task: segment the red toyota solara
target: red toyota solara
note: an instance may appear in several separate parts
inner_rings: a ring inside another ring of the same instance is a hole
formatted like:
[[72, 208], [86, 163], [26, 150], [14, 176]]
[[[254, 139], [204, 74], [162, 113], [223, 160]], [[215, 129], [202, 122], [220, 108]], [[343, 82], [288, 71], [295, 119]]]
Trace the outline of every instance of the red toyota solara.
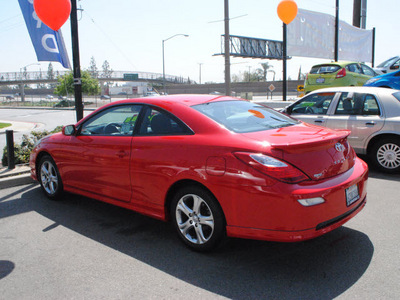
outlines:
[[339, 227], [353, 217], [365, 206], [368, 166], [357, 157], [347, 141], [348, 131], [337, 131], [303, 123], [267, 107], [247, 101], [226, 96], [204, 95], [175, 95], [118, 101], [102, 107], [74, 125], [65, 126], [62, 132], [41, 139], [31, 153], [30, 164], [32, 177], [40, 182], [43, 191], [50, 199], [57, 199], [65, 191], [83, 195], [130, 209], [161, 220], [171, 220], [179, 236], [186, 245], [197, 251], [205, 251], [216, 247], [226, 236], [274, 241], [293, 242], [314, 238]]

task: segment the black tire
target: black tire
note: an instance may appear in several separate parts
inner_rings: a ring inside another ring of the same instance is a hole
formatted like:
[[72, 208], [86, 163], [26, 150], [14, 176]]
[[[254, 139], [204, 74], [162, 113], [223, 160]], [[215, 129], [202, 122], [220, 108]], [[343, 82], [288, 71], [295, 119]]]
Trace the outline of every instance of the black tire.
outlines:
[[371, 160], [374, 166], [379, 170], [386, 173], [395, 173], [400, 172], [400, 138], [384, 138], [376, 142], [374, 145], [373, 145], [369, 154]]
[[60, 200], [63, 192], [63, 184], [57, 167], [53, 159], [48, 155], [44, 155], [40, 160], [38, 165], [37, 176], [41, 186], [42, 190], [47, 197], [52, 200]]
[[226, 235], [225, 218], [222, 210], [214, 196], [207, 190], [194, 185], [180, 189], [174, 196], [171, 203], [170, 213], [173, 224], [181, 240], [191, 249], [200, 252], [205, 252], [214, 249], [222, 243], [225, 239]]

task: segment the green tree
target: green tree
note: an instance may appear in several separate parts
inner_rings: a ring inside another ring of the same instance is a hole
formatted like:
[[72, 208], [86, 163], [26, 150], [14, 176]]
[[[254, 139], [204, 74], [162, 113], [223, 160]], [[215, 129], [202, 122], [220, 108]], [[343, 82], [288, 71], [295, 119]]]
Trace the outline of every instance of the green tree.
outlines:
[[[47, 77], [47, 79], [51, 80], [55, 79], [55, 76], [53, 67], [51, 61], [48, 66]], [[54, 84], [49, 84], [49, 85], [52, 89], [54, 86]]]
[[[95, 78], [92, 77], [89, 71], [86, 70], [81, 73], [82, 83], [82, 92], [89, 95], [96, 95], [100, 93], [100, 88], [99, 81]], [[73, 74], [74, 73], [70, 72], [65, 75], [58, 78], [58, 84], [53, 92], [58, 95], [64, 96], [68, 94], [73, 94], [74, 92], [73, 78]]]
[[90, 65], [88, 70], [93, 78], [98, 78], [99, 74], [98, 68], [97, 68], [95, 60], [93, 56], [92, 56], [90, 61]]
[[[109, 62], [106, 59], [103, 63], [102, 68], [102, 77], [105, 78], [111, 78], [112, 76], [113, 71], [110, 66]], [[109, 87], [111, 84], [110, 80], [105, 82], [106, 88], [105, 94], [109, 93]]]

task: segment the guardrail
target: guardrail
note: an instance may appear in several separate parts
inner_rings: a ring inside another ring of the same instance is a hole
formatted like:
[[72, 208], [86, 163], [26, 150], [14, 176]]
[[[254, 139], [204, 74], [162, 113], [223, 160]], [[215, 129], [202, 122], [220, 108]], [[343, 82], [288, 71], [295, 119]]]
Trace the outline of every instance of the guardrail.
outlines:
[[[71, 72], [69, 71], [54, 71], [51, 75], [46, 71], [31, 71], [27, 72], [4, 72], [0, 73], [0, 83], [14, 84], [18, 84], [22, 82], [27, 83], [31, 82], [33, 83], [37, 82], [50, 81], [57, 81], [58, 77], [63, 76]], [[113, 71], [109, 74], [104, 74], [106, 73], [100, 71], [95, 77], [102, 81], [144, 81], [148, 80], [151, 81], [158, 81], [162, 82], [163, 74], [159, 73], [148, 72], [132, 71]], [[170, 83], [187, 83], [189, 80], [181, 76], [165, 75], [165, 80]], [[126, 78], [125, 74], [137, 74], [137, 80], [127, 80], [123, 78]]]

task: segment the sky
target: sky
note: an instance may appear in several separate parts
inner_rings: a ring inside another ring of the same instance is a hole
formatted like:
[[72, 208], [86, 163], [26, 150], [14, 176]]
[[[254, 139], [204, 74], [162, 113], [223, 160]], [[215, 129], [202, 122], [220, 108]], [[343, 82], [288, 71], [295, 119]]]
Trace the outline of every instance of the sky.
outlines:
[[[165, 42], [165, 70], [166, 74], [184, 77], [199, 82], [201, 69], [201, 82], [224, 82], [224, 57], [213, 55], [221, 52], [221, 36], [224, 32], [224, 0], [149, 0], [143, 1], [121, 0], [80, 0], [77, 5], [84, 10], [78, 13], [79, 44], [81, 69], [87, 69], [93, 56], [99, 70], [106, 59], [114, 71], [136, 71], [162, 73], [162, 41], [176, 34], [186, 34], [190, 37], [177, 36]], [[17, 0], [0, 0], [1, 5], [0, 16], [0, 72], [18, 72], [23, 67], [29, 65], [26, 70], [31, 71], [47, 70], [49, 62], [41, 62], [38, 66], [35, 53]], [[281, 0], [229, 0], [230, 34], [272, 40], [282, 40], [282, 23], [277, 14], [277, 6]], [[398, 15], [400, 4], [399, 0], [367, 0], [367, 12], [366, 29], [376, 28], [375, 65], [393, 56], [400, 55], [400, 41], [399, 37], [400, 19]], [[277, 80], [282, 78], [282, 61], [244, 58], [231, 58], [231, 75], [255, 70], [261, 67], [260, 63], [267, 62], [273, 66]], [[299, 8], [334, 15], [336, 0], [295, 0]], [[300, 68], [303, 73], [308, 72], [313, 64], [329, 61], [325, 60], [300, 57], [293, 57], [287, 64], [289, 78], [296, 79]], [[353, 0], [339, 0], [339, 18], [352, 25]], [[72, 50], [70, 24], [69, 19], [61, 28], [69, 57], [72, 64]], [[66, 70], [57, 62], [51, 62], [55, 70]], [[267, 80], [272, 80], [273, 73], [269, 73]]]

